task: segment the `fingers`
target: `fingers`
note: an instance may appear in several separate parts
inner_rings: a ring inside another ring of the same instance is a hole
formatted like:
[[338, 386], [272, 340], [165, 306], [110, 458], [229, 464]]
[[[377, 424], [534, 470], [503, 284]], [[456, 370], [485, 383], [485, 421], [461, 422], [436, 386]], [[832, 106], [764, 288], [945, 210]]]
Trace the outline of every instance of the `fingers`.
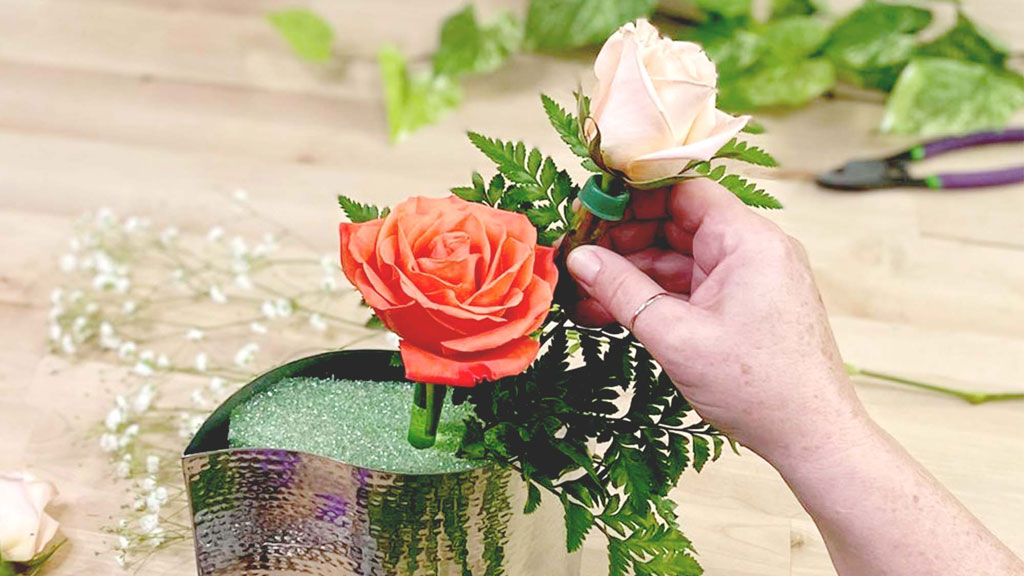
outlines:
[[[583, 315], [589, 314], [598, 320], [602, 313], [598, 306], [608, 312], [619, 323], [634, 330], [634, 334], [643, 341], [646, 337], [657, 338], [657, 326], [662, 323], [637, 319], [636, 325], [631, 327], [634, 314], [642, 305], [656, 295], [665, 291], [657, 282], [623, 257], [609, 250], [593, 246], [583, 246], [573, 251], [569, 256], [567, 263], [570, 272], [591, 296], [591, 300], [583, 303]], [[674, 323], [673, 317], [684, 315], [689, 306], [686, 302], [673, 298], [662, 298], [655, 301], [645, 310], [643, 315]]]
[[628, 254], [641, 251], [654, 245], [662, 223], [658, 221], [631, 221], [617, 225], [608, 232], [613, 248], [621, 254]]
[[683, 182], [673, 189], [668, 204], [668, 209], [674, 223], [687, 233], [693, 235], [699, 230], [718, 231], [744, 220], [759, 217], [751, 211], [733, 194], [717, 183], [706, 179], [695, 179]]

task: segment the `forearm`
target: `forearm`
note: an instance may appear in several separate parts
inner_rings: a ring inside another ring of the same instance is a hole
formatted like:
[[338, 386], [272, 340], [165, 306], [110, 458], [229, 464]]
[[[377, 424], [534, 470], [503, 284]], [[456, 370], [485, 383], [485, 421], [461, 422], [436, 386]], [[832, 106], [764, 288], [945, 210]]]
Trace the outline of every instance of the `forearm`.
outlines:
[[1024, 576], [1024, 564], [993, 535], [893, 439], [865, 416], [851, 426], [848, 435], [857, 435], [842, 446], [822, 445], [806, 451], [799, 457], [789, 457], [773, 462], [818, 526], [839, 574], [845, 576], [964, 576], [989, 575]]

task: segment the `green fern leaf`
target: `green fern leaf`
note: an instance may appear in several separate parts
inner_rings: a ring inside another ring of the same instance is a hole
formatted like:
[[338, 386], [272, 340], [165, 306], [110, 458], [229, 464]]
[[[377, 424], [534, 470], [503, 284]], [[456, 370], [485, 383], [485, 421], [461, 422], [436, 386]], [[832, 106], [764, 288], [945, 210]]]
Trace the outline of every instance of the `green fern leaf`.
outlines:
[[361, 223], [387, 216], [389, 209], [386, 208], [383, 210], [371, 205], [360, 203], [339, 193], [338, 198], [339, 205], [351, 223]]
[[774, 167], [778, 165], [777, 161], [770, 154], [758, 147], [752, 146], [745, 142], [733, 139], [719, 150], [713, 158], [728, 158], [756, 165], [768, 167]]

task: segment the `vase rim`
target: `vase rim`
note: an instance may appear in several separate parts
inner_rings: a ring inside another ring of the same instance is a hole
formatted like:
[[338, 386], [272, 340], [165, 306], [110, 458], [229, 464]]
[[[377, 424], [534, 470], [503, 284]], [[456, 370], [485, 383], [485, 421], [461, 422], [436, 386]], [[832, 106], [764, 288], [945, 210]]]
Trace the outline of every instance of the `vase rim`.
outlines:
[[[446, 476], [472, 473], [495, 464], [491, 462], [484, 462], [463, 470], [448, 472], [417, 472], [411, 473], [392, 470], [383, 470], [354, 464], [326, 456], [309, 452], [269, 447], [233, 447], [228, 444], [227, 438], [230, 415], [234, 408], [271, 386], [285, 379], [297, 377], [358, 379], [374, 382], [409, 382], [401, 369], [390, 364], [390, 357], [395, 351], [384, 349], [345, 349], [325, 352], [299, 358], [271, 369], [255, 378], [235, 392], [210, 414], [193, 437], [182, 454], [183, 464], [200, 457], [205, 458], [219, 454], [236, 454], [271, 451], [297, 454], [329, 461], [346, 467], [399, 477], [413, 477]], [[344, 367], [348, 370], [343, 376], [338, 371]]]

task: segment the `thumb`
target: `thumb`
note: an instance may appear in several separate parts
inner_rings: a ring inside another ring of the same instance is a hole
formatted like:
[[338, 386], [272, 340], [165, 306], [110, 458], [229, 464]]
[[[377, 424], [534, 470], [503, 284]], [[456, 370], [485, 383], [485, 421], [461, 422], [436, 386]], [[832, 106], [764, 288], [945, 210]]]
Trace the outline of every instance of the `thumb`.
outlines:
[[665, 335], [665, 326], [673, 326], [692, 314], [690, 305], [679, 297], [665, 296], [652, 301], [652, 297], [667, 293], [660, 285], [622, 256], [610, 250], [596, 246], [589, 245], [579, 247], [570, 253], [567, 260], [567, 267], [577, 282], [621, 324], [632, 331], [636, 337], [647, 344], [649, 339], [658, 340], [658, 333]]

